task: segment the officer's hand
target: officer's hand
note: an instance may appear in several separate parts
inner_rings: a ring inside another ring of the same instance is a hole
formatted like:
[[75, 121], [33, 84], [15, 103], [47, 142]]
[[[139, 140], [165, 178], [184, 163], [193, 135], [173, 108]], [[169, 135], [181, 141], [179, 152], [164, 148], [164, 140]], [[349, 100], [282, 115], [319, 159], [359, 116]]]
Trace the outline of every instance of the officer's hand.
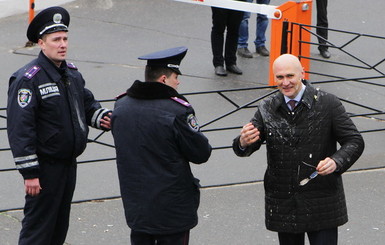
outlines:
[[37, 196], [40, 192], [41, 188], [42, 189], [40, 185], [39, 178], [35, 178], [33, 179], [25, 179], [25, 191], [27, 195], [33, 196]]
[[255, 126], [251, 123], [247, 123], [249, 124], [244, 125], [241, 131], [240, 140], [240, 145], [242, 148], [246, 148], [246, 147], [260, 139], [260, 133], [258, 129], [254, 127]]
[[109, 113], [100, 120], [100, 123], [101, 127], [109, 130], [111, 129], [111, 120], [110, 118], [112, 114], [110, 111]]
[[336, 170], [337, 166], [337, 165], [334, 160], [328, 157], [318, 163], [316, 170], [317, 170], [319, 175], [327, 175], [332, 173]]

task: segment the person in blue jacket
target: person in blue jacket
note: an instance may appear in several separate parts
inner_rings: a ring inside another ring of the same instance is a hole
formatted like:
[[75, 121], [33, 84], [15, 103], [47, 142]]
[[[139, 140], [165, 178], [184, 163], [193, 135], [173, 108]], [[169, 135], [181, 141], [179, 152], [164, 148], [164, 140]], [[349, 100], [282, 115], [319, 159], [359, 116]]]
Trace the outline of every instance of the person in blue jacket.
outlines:
[[9, 142], [16, 166], [24, 180], [26, 194], [25, 199], [24, 216], [18, 244], [25, 245], [62, 245], [65, 241], [68, 228], [71, 203], [76, 182], [76, 159], [86, 148], [88, 132], [88, 125], [99, 129], [110, 130], [110, 110], [104, 108], [95, 100], [91, 91], [85, 88], [85, 82], [82, 76], [74, 65], [66, 62], [68, 38], [67, 34], [70, 17], [68, 12], [63, 7], [51, 7], [40, 12], [33, 20], [28, 27], [27, 34], [29, 41], [36, 43], [40, 46], [41, 50], [38, 57], [14, 73], [9, 80], [7, 115], [7, 129]]
[[127, 224], [131, 229], [131, 245], [153, 244], [174, 245], [188, 245], [190, 229], [196, 226], [198, 221], [197, 212], [200, 200], [199, 181], [192, 174], [189, 163], [201, 164], [209, 159], [212, 149], [207, 139], [200, 131], [194, 110], [185, 97], [179, 94], [176, 90], [179, 84], [179, 66], [188, 49], [184, 47], [178, 47], [153, 53], [138, 58], [147, 61], [145, 73], [145, 82], [136, 80], [124, 95], [118, 96], [111, 119], [112, 131], [116, 148], [117, 166], [121, 192]]

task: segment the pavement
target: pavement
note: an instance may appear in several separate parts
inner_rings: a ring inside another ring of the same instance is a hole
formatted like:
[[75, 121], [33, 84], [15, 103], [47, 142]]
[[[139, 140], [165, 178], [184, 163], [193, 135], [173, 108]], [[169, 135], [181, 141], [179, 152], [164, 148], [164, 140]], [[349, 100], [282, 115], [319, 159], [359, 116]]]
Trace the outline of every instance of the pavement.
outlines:
[[[0, 18], [2, 18], [19, 14], [28, 13], [30, 10], [30, 1], [28, 0], [0, 0]], [[34, 0], [35, 5], [34, 10], [34, 11], [38, 11], [48, 7], [56, 5], [61, 5], [72, 1], [74, 0], [48, 0], [42, 1], [38, 0]], [[28, 15], [26, 15], [26, 16], [28, 20]]]
[[[267, 85], [269, 59], [255, 54], [253, 59], [238, 58], [238, 64], [245, 73], [240, 76], [231, 74], [225, 78], [215, 76], [211, 61], [212, 57], [210, 44], [211, 8], [166, 0], [81, 0], [75, 1], [35, 0], [37, 9], [55, 5], [63, 5], [71, 14], [69, 60], [77, 65], [96, 98], [104, 101], [103, 106], [113, 108], [112, 98], [126, 90], [135, 79], [142, 79], [145, 64], [136, 58], [150, 52], [183, 45], [190, 48], [181, 66], [182, 74], [179, 92], [186, 94], [195, 109], [201, 126], [211, 122], [204, 129], [239, 126], [249, 121], [255, 109], [242, 110], [218, 121], [211, 121], [233, 110], [235, 106], [216, 93], [193, 95], [191, 93], [224, 89], [239, 89]], [[206, 132], [212, 145], [221, 149], [215, 150], [207, 163], [192, 167], [194, 174], [200, 179], [202, 184], [198, 226], [191, 231], [190, 245], [263, 245], [278, 244], [276, 233], [267, 231], [264, 224], [264, 203], [263, 176], [266, 166], [266, 153], [264, 148], [247, 158], [237, 158], [228, 147], [240, 129]], [[96, 130], [91, 130], [90, 136], [105, 144], [90, 143], [86, 151], [79, 159], [77, 188], [75, 192], [70, 225], [66, 243], [73, 245], [90, 244], [97, 245], [112, 244], [116, 245], [129, 244], [129, 229], [125, 223], [116, 170], [113, 142], [110, 133], [100, 135]], [[39, 51], [37, 47], [25, 47], [28, 22], [28, 4], [24, 11], [20, 6], [27, 0], [0, 0], [0, 92], [0, 187], [0, 245], [16, 245], [21, 225], [23, 201], [23, 183], [19, 173], [13, 171], [14, 165], [7, 140], [5, 119], [6, 95], [9, 76], [20, 67], [35, 57]], [[385, 194], [384, 131], [363, 133], [366, 145], [365, 151], [360, 159], [343, 177], [349, 213], [349, 222], [339, 228], [339, 244], [359, 245], [364, 244], [385, 244]], [[330, 28], [373, 35], [354, 41], [349, 51], [369, 64], [378, 64], [375, 68], [384, 73], [385, 65], [379, 62], [385, 57], [385, 46], [381, 37], [385, 37], [385, 16], [381, 13], [385, 6], [385, 1], [374, 1], [368, 4], [358, 0], [351, 0], [347, 6], [341, 1], [329, 1], [329, 16]], [[348, 111], [357, 114], [375, 110], [384, 111], [385, 88], [356, 82], [347, 82], [319, 84], [318, 86], [344, 99], [357, 102], [365, 107], [344, 103]], [[338, 66], [335, 62], [351, 62], [351, 55], [332, 48], [332, 57], [328, 63], [312, 61], [310, 70], [324, 75], [310, 75], [313, 82], [328, 80], [334, 76], [355, 77], [373, 76], [377, 73], [372, 70]], [[357, 127], [362, 131], [384, 128], [384, 114], [371, 117], [353, 117]], [[242, 105], [271, 91], [270, 89], [257, 90], [224, 93], [237, 104]], [[338, 32], [330, 34], [330, 40], [339, 45], [350, 39]], [[255, 51], [253, 46], [255, 18], [250, 18], [250, 51]], [[316, 47], [312, 47], [311, 57], [320, 59]], [[385, 79], [373, 79], [374, 83], [385, 84]], [[278, 6], [286, 1], [276, 0], [271, 3]], [[271, 38], [269, 29], [266, 37]]]

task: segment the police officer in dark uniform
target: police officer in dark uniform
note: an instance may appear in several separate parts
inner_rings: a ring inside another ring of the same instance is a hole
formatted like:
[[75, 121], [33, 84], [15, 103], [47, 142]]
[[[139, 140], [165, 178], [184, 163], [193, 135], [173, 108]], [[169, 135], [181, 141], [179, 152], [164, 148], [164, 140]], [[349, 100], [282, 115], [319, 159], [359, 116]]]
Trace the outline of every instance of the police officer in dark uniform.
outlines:
[[200, 199], [199, 182], [193, 175], [190, 168], [189, 162], [198, 164], [206, 162], [210, 157], [212, 149], [207, 139], [201, 132], [195, 116], [194, 110], [185, 98], [176, 91], [179, 83], [178, 76], [180, 74], [179, 65], [188, 50], [184, 47], [179, 47], [146, 55], [138, 58], [147, 61], [145, 76], [146, 83], [136, 80], [126, 93], [118, 97], [111, 120], [112, 129], [117, 155], [117, 165], [121, 191], [127, 224], [131, 229], [131, 245], [152, 245], [156, 244], [171, 245], [188, 245], [190, 229], [196, 226], [198, 221], [197, 214]]
[[84, 150], [87, 143], [88, 125], [105, 130], [110, 130], [110, 110], [101, 107], [89, 90], [85, 88], [85, 82], [75, 66], [65, 61], [67, 50], [68, 39], [67, 35], [70, 18], [69, 13], [61, 7], [51, 7], [40, 12], [29, 25], [27, 32], [27, 36], [29, 40], [39, 45], [41, 49], [39, 56], [13, 74], [9, 81], [7, 116], [7, 126], [9, 142], [17, 168], [24, 178], [26, 194], [24, 212], [25, 216], [23, 220], [18, 244], [35, 245], [62, 245], [65, 241], [69, 223], [70, 208], [76, 181], [76, 159]]

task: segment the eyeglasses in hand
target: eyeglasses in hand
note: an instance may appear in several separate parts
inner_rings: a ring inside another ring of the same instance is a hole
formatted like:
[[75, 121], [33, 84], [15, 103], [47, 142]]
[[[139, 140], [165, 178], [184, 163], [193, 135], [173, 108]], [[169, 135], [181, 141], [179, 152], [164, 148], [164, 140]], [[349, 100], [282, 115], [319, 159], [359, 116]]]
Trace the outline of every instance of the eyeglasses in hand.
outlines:
[[[318, 176], [318, 171], [314, 171], [310, 176], [306, 178], [301, 181], [300, 181], [299, 185], [302, 186], [306, 185], [308, 182]], [[307, 166], [314, 168], [316, 168], [316, 167], [307, 163], [303, 161], [301, 162]]]

